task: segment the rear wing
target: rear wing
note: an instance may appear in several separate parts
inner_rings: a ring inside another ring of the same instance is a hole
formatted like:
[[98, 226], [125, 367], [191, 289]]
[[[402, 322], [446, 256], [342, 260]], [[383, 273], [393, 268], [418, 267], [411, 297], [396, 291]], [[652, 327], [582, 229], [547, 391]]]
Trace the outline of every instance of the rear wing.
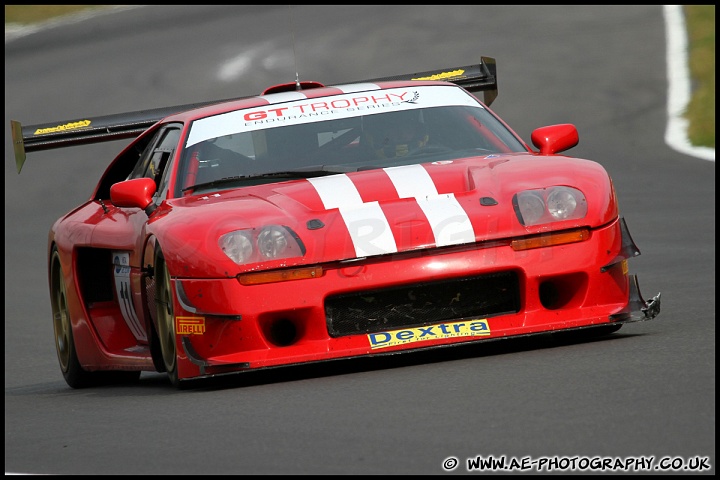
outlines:
[[[170, 115], [206, 106], [251, 97], [247, 96], [223, 100], [219, 100], [95, 117], [86, 117], [74, 120], [24, 126], [18, 121], [11, 120], [11, 133], [17, 170], [19, 174], [29, 152], [89, 144], [137, 137], [157, 122]], [[483, 101], [488, 107], [497, 96], [497, 79], [495, 58], [481, 57], [481, 63], [467, 66], [371, 79], [364, 82], [373, 82], [403, 80], [440, 80], [455, 83], [470, 92], [484, 91]], [[289, 83], [287, 88], [302, 89], [302, 85], [312, 88], [323, 86], [316, 82]], [[271, 88], [265, 91], [278, 91]]]
[[372, 79], [366, 82], [375, 82], [401, 80], [436, 80], [454, 83], [472, 93], [482, 91], [484, 91], [483, 102], [487, 107], [494, 101], [498, 94], [496, 63], [495, 59], [490, 57], [481, 57], [481, 64], [476, 64], [448, 69], [434, 70], [410, 74], [406, 74]]
[[86, 117], [75, 120], [23, 126], [17, 121], [11, 120], [11, 130], [16, 166], [19, 174], [25, 161], [28, 152], [90, 144], [136, 137], [158, 121], [172, 114], [218, 103], [223, 101], [212, 101], [202, 103], [190, 104], [95, 117]]

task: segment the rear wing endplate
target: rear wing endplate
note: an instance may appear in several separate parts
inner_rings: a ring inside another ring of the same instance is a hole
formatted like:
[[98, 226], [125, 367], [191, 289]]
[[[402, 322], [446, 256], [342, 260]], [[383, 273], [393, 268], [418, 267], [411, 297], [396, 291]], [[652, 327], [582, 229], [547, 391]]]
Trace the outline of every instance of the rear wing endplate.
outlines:
[[169, 115], [221, 102], [219, 101], [208, 102], [168, 107], [95, 117], [85, 117], [77, 120], [22, 126], [20, 122], [11, 120], [11, 133], [17, 170], [19, 174], [29, 152], [96, 143], [137, 137], [155, 123]]
[[494, 101], [498, 94], [497, 83], [497, 72], [495, 59], [490, 57], [481, 57], [481, 63], [477, 64], [447, 69], [436, 70], [371, 79], [366, 82], [373, 82], [403, 80], [436, 80], [445, 81], [457, 84], [472, 93], [482, 91], [484, 92], [483, 98], [483, 102], [487, 107]]
[[[17, 170], [19, 174], [29, 152], [96, 143], [137, 137], [157, 122], [170, 115], [214, 104], [250, 97], [249, 96], [230, 99], [175, 106], [95, 117], [87, 117], [68, 121], [22, 126], [20, 122], [11, 120], [11, 133]], [[455, 83], [472, 93], [480, 91], [484, 92], [483, 103], [489, 106], [497, 96], [497, 79], [495, 58], [481, 56], [481, 63], [460, 67], [378, 78], [364, 81], [371, 82], [402, 80], [439, 80]]]

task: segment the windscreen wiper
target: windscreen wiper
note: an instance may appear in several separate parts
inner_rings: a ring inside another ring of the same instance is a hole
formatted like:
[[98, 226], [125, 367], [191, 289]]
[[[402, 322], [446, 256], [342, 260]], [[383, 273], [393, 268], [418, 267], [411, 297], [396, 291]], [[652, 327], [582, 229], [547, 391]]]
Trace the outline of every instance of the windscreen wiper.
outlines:
[[339, 165], [312, 165], [289, 170], [278, 171], [245, 175], [219, 178], [215, 180], [194, 185], [183, 188], [182, 192], [215, 186], [236, 181], [272, 178], [290, 178], [292, 179], [317, 177], [358, 171], [360, 169], [364, 169], [364, 167]]

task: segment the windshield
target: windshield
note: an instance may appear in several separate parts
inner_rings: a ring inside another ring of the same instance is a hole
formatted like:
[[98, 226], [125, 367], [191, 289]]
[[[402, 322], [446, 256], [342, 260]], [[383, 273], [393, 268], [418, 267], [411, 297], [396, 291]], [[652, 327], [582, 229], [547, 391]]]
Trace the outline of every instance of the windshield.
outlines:
[[[525, 152], [525, 146], [489, 112], [462, 90], [454, 87], [423, 87], [429, 89], [455, 90], [466, 98], [457, 98], [449, 105], [428, 103], [426, 108], [418, 99], [421, 88], [412, 89], [412, 100], [405, 100], [407, 92], [396, 95], [404, 99], [372, 108], [332, 108], [333, 103], [340, 105], [335, 97], [323, 98], [323, 105], [332, 105], [326, 111], [317, 109], [314, 114], [308, 114], [308, 99], [301, 114], [292, 111], [293, 102], [264, 110], [265, 113], [241, 111], [216, 116], [194, 122], [181, 161], [176, 196], [211, 191], [223, 188], [370, 169], [454, 159], [468, 156]], [[391, 91], [382, 90], [383, 98], [392, 99]], [[337, 97], [346, 105], [346, 95]], [[441, 99], [447, 103], [447, 95]]]

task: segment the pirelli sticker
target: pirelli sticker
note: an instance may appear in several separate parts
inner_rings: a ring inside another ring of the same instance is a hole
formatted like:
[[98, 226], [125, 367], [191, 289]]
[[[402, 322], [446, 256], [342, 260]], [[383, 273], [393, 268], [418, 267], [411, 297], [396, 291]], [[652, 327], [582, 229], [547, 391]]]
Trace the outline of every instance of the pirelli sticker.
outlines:
[[203, 335], [205, 332], [205, 317], [180, 317], [180, 316], [176, 318], [176, 333], [179, 335]]
[[367, 335], [372, 349], [378, 349], [419, 342], [442, 339], [462, 337], [473, 337], [490, 336], [491, 332], [487, 319], [476, 319], [419, 327], [394, 330], [390, 331], [378, 332]]

